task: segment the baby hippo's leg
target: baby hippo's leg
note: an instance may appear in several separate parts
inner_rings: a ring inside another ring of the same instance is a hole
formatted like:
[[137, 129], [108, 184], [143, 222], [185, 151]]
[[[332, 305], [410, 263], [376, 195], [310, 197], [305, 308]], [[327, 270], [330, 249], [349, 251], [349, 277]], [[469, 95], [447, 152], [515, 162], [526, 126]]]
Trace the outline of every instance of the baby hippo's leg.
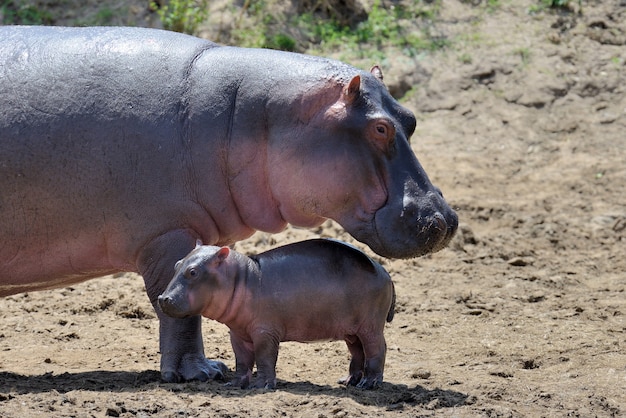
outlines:
[[235, 376], [229, 383], [229, 385], [236, 386], [244, 389], [248, 387], [250, 383], [252, 375], [252, 369], [254, 365], [255, 358], [252, 344], [243, 340], [232, 332], [230, 332], [231, 345], [235, 355], [236, 365]]
[[257, 367], [257, 378], [255, 384], [255, 388], [274, 389], [276, 385], [276, 366], [279, 348], [279, 339], [267, 332], [262, 332], [253, 337], [254, 351]]
[[362, 342], [365, 355], [364, 369], [364, 373], [362, 378], [356, 386], [365, 389], [372, 389], [376, 388], [382, 384], [384, 367], [386, 355], [386, 344], [382, 330], [380, 333], [370, 334], [366, 336], [361, 336], [360, 338]]
[[351, 359], [348, 376], [339, 380], [338, 383], [350, 386], [356, 386], [361, 380], [364, 373], [365, 355], [362, 343], [356, 335], [345, 336], [345, 340], [351, 355]]

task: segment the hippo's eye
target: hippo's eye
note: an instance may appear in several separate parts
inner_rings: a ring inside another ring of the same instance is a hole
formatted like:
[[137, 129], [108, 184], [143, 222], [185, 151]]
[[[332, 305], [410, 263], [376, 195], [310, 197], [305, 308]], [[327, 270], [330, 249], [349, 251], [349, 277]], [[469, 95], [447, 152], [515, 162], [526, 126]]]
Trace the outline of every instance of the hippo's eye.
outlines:
[[192, 267], [188, 269], [186, 273], [187, 278], [191, 279], [195, 279], [198, 275], [198, 273], [196, 269]]
[[383, 119], [378, 120], [374, 121], [370, 128], [371, 136], [374, 141], [375, 145], [384, 152], [389, 152], [394, 140], [396, 132], [394, 126], [390, 121]]

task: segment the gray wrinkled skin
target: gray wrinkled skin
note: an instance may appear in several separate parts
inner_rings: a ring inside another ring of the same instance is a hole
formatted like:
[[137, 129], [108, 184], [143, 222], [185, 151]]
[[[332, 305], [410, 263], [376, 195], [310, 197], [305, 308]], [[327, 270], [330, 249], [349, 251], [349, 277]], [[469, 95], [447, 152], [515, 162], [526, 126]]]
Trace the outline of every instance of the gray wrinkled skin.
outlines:
[[[200, 314], [226, 324], [230, 329], [231, 342], [236, 358], [236, 373], [230, 384], [243, 388], [250, 387], [274, 389], [276, 383], [276, 366], [280, 341], [294, 341], [345, 340], [352, 357], [348, 376], [339, 382], [365, 389], [374, 389], [382, 383], [386, 352], [384, 325], [393, 319], [395, 303], [394, 287], [390, 277], [383, 267], [355, 248], [335, 240], [314, 239], [290, 244], [257, 255], [250, 258], [224, 247], [198, 245], [187, 257], [177, 263], [175, 276], [159, 299], [160, 306], [166, 314], [179, 318]], [[257, 363], [257, 381], [251, 382], [253, 367]]]
[[225, 245], [247, 237], [256, 230], [278, 232], [289, 223], [310, 228], [330, 217], [379, 254], [389, 257], [413, 257], [444, 248], [456, 230], [457, 218], [419, 164], [407, 141], [415, 128], [415, 117], [389, 96], [376, 70], [371, 74], [335, 61], [282, 52], [224, 47], [194, 37], [158, 30], [131, 28], [65, 28], [0, 26], [0, 296], [58, 287], [115, 272], [133, 271], [143, 275], [148, 295], [160, 319], [161, 372], [165, 381], [213, 378], [222, 374], [223, 365], [204, 358], [199, 317], [175, 319], [162, 314], [156, 300], [172, 277], [172, 265], [191, 251], [197, 238], [208, 244]]

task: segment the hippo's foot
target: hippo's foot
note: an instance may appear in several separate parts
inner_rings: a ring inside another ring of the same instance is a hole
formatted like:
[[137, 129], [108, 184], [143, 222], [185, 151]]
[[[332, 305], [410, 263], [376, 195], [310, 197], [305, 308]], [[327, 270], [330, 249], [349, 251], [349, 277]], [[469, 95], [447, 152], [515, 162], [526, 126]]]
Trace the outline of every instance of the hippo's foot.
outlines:
[[363, 374], [362, 372], [358, 372], [347, 376], [338, 380], [338, 384], [340, 384], [348, 386], [357, 386], [362, 379], [363, 378]]
[[226, 386], [239, 387], [237, 388], [245, 389], [249, 387], [252, 376], [252, 372], [248, 370], [248, 372], [242, 375], [236, 375], [232, 380], [227, 383], [226, 382]]
[[256, 379], [253, 384], [250, 384], [251, 375], [244, 375], [246, 376], [236, 377], [226, 384], [226, 386], [237, 387], [243, 389], [266, 389], [271, 390], [275, 389], [276, 384], [275, 381], [266, 381], [262, 379]]
[[228, 367], [223, 363], [219, 361], [211, 360], [204, 358], [204, 356], [188, 356], [182, 357], [177, 370], [165, 369], [161, 369], [161, 377], [164, 382], [169, 383], [177, 383], [196, 380], [204, 382], [210, 380], [224, 380], [225, 376], [228, 371]]
[[262, 389], [266, 389], [271, 390], [275, 389], [276, 385], [276, 383], [274, 379], [257, 379], [254, 384], [252, 388]]
[[382, 384], [382, 377], [378, 378], [369, 378], [364, 377], [360, 381], [356, 386], [357, 388], [370, 390], [375, 389], [381, 386]]
[[343, 385], [350, 386], [354, 386], [361, 389], [375, 389], [381, 386], [382, 382], [382, 377], [366, 377], [361, 373], [357, 373], [338, 380], [338, 383]]

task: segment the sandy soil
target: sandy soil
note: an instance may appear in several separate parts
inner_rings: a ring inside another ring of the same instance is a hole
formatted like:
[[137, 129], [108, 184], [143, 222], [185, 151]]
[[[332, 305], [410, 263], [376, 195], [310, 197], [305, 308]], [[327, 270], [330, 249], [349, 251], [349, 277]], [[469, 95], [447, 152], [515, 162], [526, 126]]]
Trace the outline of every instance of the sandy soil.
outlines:
[[[394, 278], [398, 295], [398, 313], [386, 330], [388, 350], [384, 384], [377, 392], [345, 388], [335, 382], [347, 371], [349, 356], [343, 342], [281, 345], [277, 391], [242, 391], [224, 387], [220, 382], [169, 384], [159, 382], [158, 324], [138, 276], [124, 275], [93, 280], [71, 288], [13, 296], [0, 301], [0, 417], [46, 416], [71, 417], [301, 416], [312, 417], [387, 416], [527, 417], [613, 417], [626, 415], [626, 7], [621, 1], [583, 1], [583, 13], [527, 14], [534, 1], [504, 1], [493, 10], [453, 0], [444, 1], [443, 20], [436, 29], [457, 41], [453, 49], [421, 58], [415, 71], [427, 75], [405, 104], [417, 113], [419, 122], [412, 144], [425, 168], [461, 216], [460, 232], [448, 249], [433, 255], [409, 261], [381, 260]], [[236, 246], [243, 252], [258, 252], [277, 245], [319, 235], [351, 240], [330, 222], [315, 231], [290, 229], [277, 235], [258, 234]], [[225, 326], [208, 320], [204, 321], [205, 353], [235, 367]]]

